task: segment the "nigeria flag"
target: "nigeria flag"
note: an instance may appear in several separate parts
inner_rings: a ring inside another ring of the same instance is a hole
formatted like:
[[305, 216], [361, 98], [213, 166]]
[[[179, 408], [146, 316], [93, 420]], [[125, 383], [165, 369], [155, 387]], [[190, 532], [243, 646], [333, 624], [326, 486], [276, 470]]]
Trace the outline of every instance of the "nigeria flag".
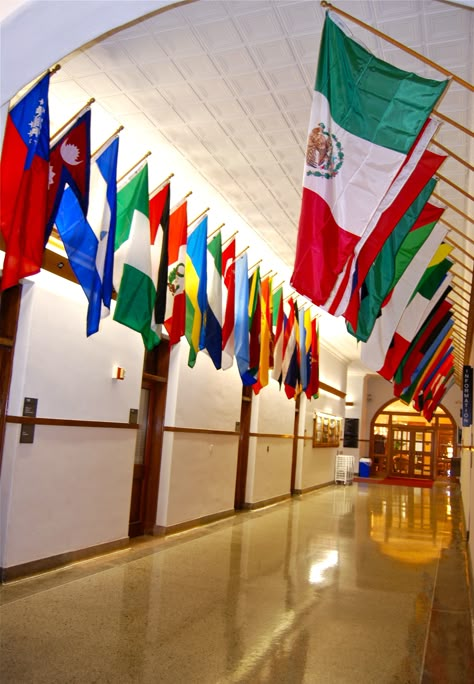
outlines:
[[152, 318], [156, 296], [156, 289], [152, 277], [149, 211], [148, 180], [148, 166], [146, 165], [117, 193], [117, 221], [114, 260], [114, 287], [117, 292], [117, 302], [113, 319], [141, 333], [146, 348], [151, 349], [159, 343], [160, 339], [152, 327]]
[[348, 30], [336, 16], [329, 12], [326, 17], [321, 43], [310, 121], [304, 170], [303, 191], [295, 265], [290, 285], [318, 305], [325, 304], [338, 277], [370, 223], [373, 216], [408, 155], [431, 111], [447, 85], [447, 81], [430, 80], [397, 68], [379, 59], [347, 34]]

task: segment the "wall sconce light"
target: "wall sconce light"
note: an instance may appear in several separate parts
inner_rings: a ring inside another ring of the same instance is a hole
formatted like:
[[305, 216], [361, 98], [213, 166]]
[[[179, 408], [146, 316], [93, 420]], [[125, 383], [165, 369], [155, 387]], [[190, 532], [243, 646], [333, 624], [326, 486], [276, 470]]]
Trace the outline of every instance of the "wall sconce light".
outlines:
[[125, 376], [125, 369], [122, 367], [118, 366], [114, 366], [113, 368], [112, 377], [114, 379], [120, 380], [124, 380]]

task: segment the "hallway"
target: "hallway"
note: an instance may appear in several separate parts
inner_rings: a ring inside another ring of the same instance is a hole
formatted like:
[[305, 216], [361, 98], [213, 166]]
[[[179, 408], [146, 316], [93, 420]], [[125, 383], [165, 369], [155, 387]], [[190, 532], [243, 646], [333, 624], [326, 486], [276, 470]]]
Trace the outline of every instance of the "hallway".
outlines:
[[474, 681], [474, 669], [459, 486], [436, 485], [431, 489], [358, 483], [351, 486], [333, 486], [260, 510], [246, 512], [216, 523], [162, 539], [144, 538], [125, 550], [1, 587], [1, 633], [0, 678], [3, 684], [164, 682], [176, 684], [258, 683], [265, 682], [346, 684], [445, 683], [467, 684]]

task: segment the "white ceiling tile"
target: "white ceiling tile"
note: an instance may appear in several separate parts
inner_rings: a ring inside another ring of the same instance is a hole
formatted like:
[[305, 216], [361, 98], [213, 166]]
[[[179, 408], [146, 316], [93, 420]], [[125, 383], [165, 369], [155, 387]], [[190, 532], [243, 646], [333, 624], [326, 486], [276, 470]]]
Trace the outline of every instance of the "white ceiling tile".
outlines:
[[288, 40], [282, 39], [277, 41], [273, 41], [256, 45], [253, 48], [253, 52], [257, 60], [262, 66], [265, 69], [288, 65], [293, 63], [294, 59]]
[[257, 133], [243, 133], [236, 131], [233, 135], [233, 140], [244, 153], [245, 154], [249, 151], [253, 154], [255, 150], [262, 149], [267, 149], [267, 145], [262, 136]]
[[203, 100], [212, 101], [223, 100], [233, 98], [233, 92], [227, 84], [222, 78], [211, 78], [204, 81], [199, 81], [193, 82], [193, 88]]
[[50, 93], [56, 97], [62, 102], [68, 102], [66, 101], [86, 103], [90, 96], [89, 91], [78, 83], [71, 80], [65, 81], [55, 82], [51, 81], [50, 86]]
[[168, 106], [167, 101], [160, 95], [156, 89], [157, 88], [149, 87], [144, 89], [130, 94], [131, 99], [143, 110], [151, 109]]
[[184, 80], [182, 75], [175, 65], [171, 62], [165, 61], [149, 63], [142, 67], [144, 74], [149, 78], [151, 82], [161, 86], [170, 84], [179, 83]]
[[201, 80], [209, 78], [215, 78], [219, 73], [212, 61], [207, 55], [203, 54], [201, 55], [195, 55], [191, 57], [179, 58], [176, 59], [176, 63], [182, 73], [189, 79], [193, 81]]
[[138, 68], [134, 66], [112, 71], [112, 70], [109, 71], [110, 79], [122, 90], [132, 92], [138, 90], [143, 90], [151, 86], [150, 82]]
[[218, 0], [192, 3], [182, 7], [181, 12], [188, 22], [192, 25], [210, 22], [228, 17], [228, 13], [224, 2]]
[[283, 37], [283, 32], [276, 13], [273, 8], [268, 8], [249, 14], [239, 16], [236, 20], [244, 34], [246, 42], [253, 43], [265, 42]]
[[[299, 149], [299, 145], [293, 134], [291, 130], [287, 129], [282, 130], [269, 133], [264, 133], [264, 136], [269, 145], [273, 150], [277, 151], [281, 148], [285, 148], [289, 147], [293, 145]], [[276, 152], [277, 157], [279, 152]]]
[[171, 30], [163, 31], [155, 36], [159, 47], [172, 57], [177, 56], [183, 57], [193, 55], [202, 54], [204, 49], [192, 31], [188, 26], [184, 26]]
[[152, 32], [160, 32], [181, 27], [186, 24], [186, 20], [179, 8], [167, 10], [159, 12], [156, 15], [151, 17], [146, 20], [148, 30]]
[[285, 133], [288, 125], [286, 120], [284, 116], [277, 111], [272, 111], [268, 113], [260, 115], [254, 115], [254, 120], [260, 131], [264, 132], [281, 131], [285, 130]]
[[377, 17], [381, 22], [393, 19], [397, 19], [401, 16], [406, 17], [406, 18], [416, 16], [419, 10], [419, 3], [414, 0], [398, 0], [398, 2], [384, 2], [374, 3], [374, 11]]
[[189, 147], [195, 144], [196, 138], [194, 133], [188, 128], [184, 125], [180, 126], [171, 126], [163, 128], [162, 131], [163, 135], [171, 142], [179, 146], [180, 148], [185, 147]]
[[97, 74], [77, 79], [77, 83], [86, 91], [96, 98], [120, 93], [120, 88], [104, 73], [99, 73]]
[[154, 129], [156, 125], [153, 120], [141, 112], [136, 113], [128, 114], [121, 113], [120, 118], [121, 124], [125, 127], [131, 127], [135, 130], [142, 130]]
[[[441, 44], [428, 44], [427, 56], [434, 61], [440, 64], [444, 67], [457, 73], [466, 63], [472, 62], [472, 57], [473, 49], [472, 45], [455, 40]], [[441, 80], [444, 76], [440, 73], [438, 77]]]
[[248, 160], [253, 164], [262, 164], [275, 165], [276, 161], [275, 157], [270, 150], [266, 149], [256, 149], [248, 148], [243, 151]]
[[166, 59], [166, 53], [163, 51], [155, 37], [151, 35], [143, 35], [145, 36], [136, 37], [121, 41], [121, 45], [126, 52], [136, 64], [145, 64], [155, 62], [158, 60]]
[[101, 98], [101, 105], [105, 107], [109, 111], [118, 116], [122, 114], [129, 114], [138, 113], [139, 111], [138, 107], [124, 94], [119, 94], [117, 95], [109, 96]]
[[94, 45], [88, 50], [88, 56], [99, 66], [103, 69], [116, 69], [123, 66], [123, 67], [130, 66], [132, 62], [129, 56], [118, 42], [106, 44], [105, 43]]
[[183, 119], [174, 108], [166, 104], [167, 105], [162, 105], [158, 108], [148, 109], [147, 113], [153, 120], [160, 129], [164, 127], [170, 127], [183, 125], [184, 123]]
[[305, 86], [305, 79], [297, 65], [293, 65], [269, 71], [266, 72], [267, 76], [271, 83], [277, 91], [285, 90], [288, 88], [296, 88]]
[[214, 54], [214, 58], [216, 62], [220, 67], [224, 74], [230, 75], [234, 75], [252, 72], [257, 70], [256, 64], [252, 56], [247, 48], [243, 47]]
[[227, 19], [216, 22], [206, 24], [202, 24], [195, 27], [195, 31], [201, 41], [209, 52], [213, 52], [225, 49], [239, 47], [242, 43], [242, 39], [239, 33], [231, 19]]
[[65, 72], [70, 76], [68, 77], [78, 78], [98, 73], [100, 70], [98, 66], [83, 52], [78, 52], [65, 59], [61, 69], [57, 74], [58, 76]]
[[238, 16], [240, 14], [246, 14], [258, 11], [264, 8], [270, 8], [275, 4], [275, 0], [254, 0], [229, 0], [226, 3], [229, 13], [234, 16]]
[[217, 119], [224, 119], [236, 118], [246, 116], [246, 114], [237, 100], [233, 99], [229, 99], [227, 100], [211, 101], [207, 99], [207, 106]]
[[306, 131], [305, 138], [306, 139], [310, 117], [310, 109], [299, 109], [292, 111], [287, 111], [287, 116], [290, 121], [294, 126]]
[[318, 29], [322, 26], [323, 16], [317, 3], [305, 2], [294, 2], [279, 8], [278, 12], [284, 27], [290, 35], [297, 35], [302, 33], [306, 33], [313, 28]]
[[309, 122], [309, 118], [312, 100], [312, 92], [307, 88], [301, 88], [297, 90], [293, 89], [288, 89], [285, 91], [280, 91], [277, 96], [284, 108], [285, 112], [304, 109], [307, 113], [307, 119]]
[[200, 103], [196, 104], [185, 103], [181, 103], [179, 110], [180, 116], [191, 125], [195, 123], [210, 123], [214, 122], [214, 118], [209, 110], [205, 105]]
[[319, 53], [320, 35], [309, 34], [300, 36], [294, 39], [293, 44], [296, 54], [302, 62], [307, 62], [316, 66]]
[[193, 129], [195, 133], [206, 145], [208, 149], [214, 150], [221, 146], [231, 145], [232, 143], [227, 137], [223, 129], [216, 120], [214, 122], [205, 124], [205, 125], [198, 123], [193, 124]]
[[253, 95], [269, 91], [268, 87], [263, 77], [257, 72], [250, 74], [246, 74], [241, 76], [235, 75], [230, 78], [230, 82], [238, 95]]
[[252, 96], [242, 97], [242, 102], [251, 115], [257, 117], [265, 115], [278, 115], [279, 111], [277, 103], [273, 96], [266, 92], [265, 94]]
[[190, 85], [184, 81], [182, 83], [162, 85], [159, 88], [159, 93], [174, 106], [179, 107], [181, 102], [191, 103], [189, 102], [199, 103], [200, 101], [196, 93]]
[[434, 43], [444, 41], [459, 40], [459, 36], [463, 35], [466, 19], [465, 12], [459, 11], [452, 11], [448, 9], [438, 13], [434, 13], [423, 15], [426, 27], [427, 34], [430, 43]]

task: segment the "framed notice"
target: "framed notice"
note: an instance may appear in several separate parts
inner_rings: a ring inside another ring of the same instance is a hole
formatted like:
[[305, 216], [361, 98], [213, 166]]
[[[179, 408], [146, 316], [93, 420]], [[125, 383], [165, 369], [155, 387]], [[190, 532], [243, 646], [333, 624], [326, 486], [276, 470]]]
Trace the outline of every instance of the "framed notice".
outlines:
[[343, 446], [346, 448], [358, 448], [359, 423], [359, 418], [345, 418], [344, 424]]

